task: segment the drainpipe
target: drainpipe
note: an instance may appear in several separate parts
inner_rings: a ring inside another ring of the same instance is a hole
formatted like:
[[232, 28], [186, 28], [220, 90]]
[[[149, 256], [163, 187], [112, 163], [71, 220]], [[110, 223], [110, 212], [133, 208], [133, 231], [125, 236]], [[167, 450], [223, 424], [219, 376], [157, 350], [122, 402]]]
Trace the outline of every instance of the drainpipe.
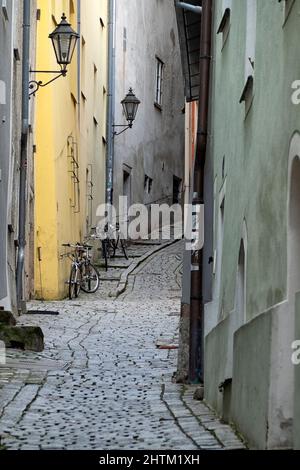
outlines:
[[[200, 205], [204, 204], [204, 175], [207, 145], [209, 104], [210, 78], [211, 54], [212, 12], [213, 0], [205, 0], [202, 7], [201, 30], [200, 59], [200, 80], [199, 103], [199, 116], [197, 138], [197, 145], [194, 172], [193, 205]], [[203, 333], [204, 313], [203, 290], [202, 284], [203, 280], [203, 249], [192, 253], [191, 274], [191, 292], [190, 315], [190, 349], [189, 372], [189, 379], [191, 383], [203, 383], [204, 373], [203, 347], [204, 337]]]
[[114, 160], [114, 144], [113, 133], [114, 113], [115, 91], [114, 87], [115, 85], [115, 46], [114, 42], [115, 26], [115, 0], [109, 0], [109, 18], [108, 47], [108, 96], [107, 119], [107, 142], [108, 140], [106, 159], [106, 204], [113, 204], [113, 182]]
[[29, 117], [29, 96], [30, 44], [30, 26], [31, 4], [30, 0], [23, 0], [23, 41], [22, 64], [22, 124], [21, 147], [20, 170], [19, 203], [19, 224], [18, 247], [16, 282], [18, 308], [19, 312], [23, 310], [24, 304], [24, 290], [23, 281], [26, 240], [26, 193], [27, 171], [27, 147], [28, 139]]
[[[79, 44], [77, 48], [77, 90], [78, 112], [78, 118], [79, 128], [80, 126], [80, 120], [81, 114], [80, 110], [81, 90], [81, 44]], [[80, 37], [81, 37], [81, 0], [77, 0], [77, 31]]]

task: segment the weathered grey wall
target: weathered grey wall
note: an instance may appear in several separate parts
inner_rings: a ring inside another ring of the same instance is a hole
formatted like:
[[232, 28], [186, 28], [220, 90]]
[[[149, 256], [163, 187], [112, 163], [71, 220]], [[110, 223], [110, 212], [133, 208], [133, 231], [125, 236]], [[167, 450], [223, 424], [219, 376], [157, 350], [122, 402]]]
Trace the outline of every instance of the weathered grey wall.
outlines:
[[[0, 150], [0, 169], [4, 164], [5, 172], [5, 177], [0, 184], [1, 197], [0, 202], [1, 225], [0, 230], [1, 234], [0, 265], [0, 305], [4, 305], [8, 309], [16, 310], [16, 300], [15, 277], [18, 232], [19, 186], [19, 173], [21, 129], [22, 81], [22, 45], [23, 1], [18, 1], [7, 2], [8, 12], [8, 20], [5, 19], [2, 10], [0, 10], [0, 34], [5, 35], [6, 39], [0, 41], [0, 48], [4, 48], [0, 55], [0, 80], [5, 80], [1, 77], [5, 75], [6, 85], [6, 105], [0, 104], [1, 111], [0, 120], [1, 143]], [[30, 113], [30, 134], [28, 140], [27, 185], [27, 222], [26, 226], [27, 242], [25, 269], [25, 285], [26, 297], [29, 298], [30, 284], [33, 278], [32, 265], [33, 254], [30, 239], [33, 232], [34, 215], [33, 211], [34, 191], [33, 164], [33, 152], [34, 136], [33, 132], [34, 110], [34, 100], [31, 100]], [[31, 31], [30, 64], [34, 69], [35, 59], [36, 13], [36, 0], [31, 0]], [[5, 276], [8, 282], [3, 282]], [[5, 114], [5, 122], [2, 121]]]
[[[133, 129], [115, 138], [114, 193], [114, 201], [118, 201], [118, 196], [123, 194], [123, 163], [131, 169], [131, 203], [148, 203], [165, 198], [167, 202], [173, 191], [173, 175], [183, 180], [184, 164], [184, 116], [182, 112], [184, 105], [184, 92], [178, 36], [174, 4], [172, 0], [116, 0], [116, 99], [115, 120], [116, 124], [126, 124], [120, 103], [128, 91], [129, 87], [133, 88], [141, 103]], [[156, 55], [165, 63], [163, 93], [162, 112], [154, 106], [155, 94]], [[144, 194], [144, 174], [153, 179], [151, 194]], [[126, 41], [124, 41], [124, 28], [126, 28]]]
[[0, 170], [1, 174], [0, 179], [0, 268], [0, 301], [8, 296], [7, 285], [7, 208], [8, 196], [9, 174], [9, 169], [11, 150], [11, 88], [12, 84], [11, 80], [12, 54], [12, 39], [13, 29], [12, 6], [12, 2], [7, 2], [7, 12], [8, 20], [0, 9], [0, 81], [1, 85], [0, 108]]

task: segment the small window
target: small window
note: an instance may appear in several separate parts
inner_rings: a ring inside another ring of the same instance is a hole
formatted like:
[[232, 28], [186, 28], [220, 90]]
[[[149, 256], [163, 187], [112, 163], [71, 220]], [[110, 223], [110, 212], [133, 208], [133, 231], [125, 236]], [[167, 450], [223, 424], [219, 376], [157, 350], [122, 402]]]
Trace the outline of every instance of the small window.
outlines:
[[126, 52], [127, 50], [127, 28], [124, 28], [123, 31], [123, 52]]
[[145, 193], [149, 194], [151, 193], [153, 181], [149, 176], [145, 175], [144, 183], [144, 187]]
[[158, 105], [161, 109], [162, 105], [163, 87], [163, 78], [164, 64], [157, 56], [156, 59], [156, 88], [155, 101], [155, 105]]
[[181, 195], [181, 188], [182, 180], [179, 178], [175, 176], [173, 176], [173, 199], [172, 197], [173, 204], [178, 204], [180, 203]]
[[288, 18], [293, 6], [295, 2], [295, 0], [277, 0], [281, 3], [284, 4], [284, 24]]
[[4, 81], [0, 80], [0, 103], [1, 105], [5, 105], [6, 103], [6, 83]]
[[151, 194], [153, 182], [153, 179], [149, 178], [148, 191], [149, 194]]
[[240, 99], [240, 103], [245, 103], [245, 116], [247, 116], [252, 104], [254, 96], [254, 83], [255, 61], [256, 37], [257, 8], [257, 0], [247, 0], [246, 27], [246, 37], [245, 60], [245, 79], [242, 94]]
[[2, 0], [2, 12], [5, 19], [7, 22], [9, 19], [7, 5], [7, 0]]
[[145, 176], [144, 183], [144, 190], [147, 191], [148, 191], [148, 182], [149, 178], [146, 174]]
[[254, 95], [254, 81], [253, 76], [249, 76], [247, 79], [246, 83], [244, 88], [240, 99], [240, 103], [245, 103], [245, 115], [247, 116], [252, 104]]
[[73, 0], [70, 0], [69, 3], [69, 10], [71, 15], [74, 15], [75, 13], [74, 3]]
[[222, 48], [224, 47], [228, 37], [230, 28], [231, 20], [231, 0], [223, 0], [223, 10], [222, 8], [223, 13], [217, 32], [217, 34], [222, 34]]

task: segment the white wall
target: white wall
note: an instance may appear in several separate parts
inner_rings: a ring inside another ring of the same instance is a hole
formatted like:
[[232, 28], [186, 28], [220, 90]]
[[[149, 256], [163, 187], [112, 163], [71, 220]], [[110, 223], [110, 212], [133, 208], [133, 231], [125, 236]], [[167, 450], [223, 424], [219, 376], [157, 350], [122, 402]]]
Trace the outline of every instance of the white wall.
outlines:
[[[131, 193], [132, 203], [150, 203], [173, 194], [173, 175], [184, 180], [184, 116], [182, 112], [184, 105], [184, 87], [181, 69], [181, 63], [174, 3], [172, 0], [117, 0], [116, 5], [116, 93], [115, 124], [126, 124], [120, 103], [131, 86], [141, 103], [132, 129], [115, 138], [114, 193], [114, 202], [118, 201], [118, 196], [123, 194], [123, 168], [131, 170]], [[165, 63], [163, 93], [162, 112], [154, 106], [155, 94], [155, 75], [156, 55]], [[151, 194], [144, 191], [144, 180], [145, 174], [153, 180]]]

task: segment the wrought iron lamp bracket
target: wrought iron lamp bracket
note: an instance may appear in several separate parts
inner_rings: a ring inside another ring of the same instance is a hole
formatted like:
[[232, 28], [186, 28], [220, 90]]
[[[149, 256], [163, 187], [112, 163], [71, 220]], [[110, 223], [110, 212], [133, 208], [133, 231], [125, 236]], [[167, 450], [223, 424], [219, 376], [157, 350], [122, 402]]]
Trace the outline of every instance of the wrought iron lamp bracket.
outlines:
[[45, 87], [53, 82], [62, 76], [65, 77], [67, 74], [67, 70], [51, 71], [42, 71], [30, 70], [30, 73], [38, 73], [53, 74], [57, 75], [55, 77], [45, 83], [42, 81], [33, 80], [29, 81], [29, 97], [34, 96], [35, 96], [36, 93], [41, 87]]
[[123, 128], [120, 132], [114, 131], [113, 134], [114, 137], [117, 136], [121, 135], [123, 133], [127, 130], [132, 128], [132, 123], [128, 125], [113, 125], [113, 128], [118, 128], [116, 127], [121, 128], [121, 127]]

